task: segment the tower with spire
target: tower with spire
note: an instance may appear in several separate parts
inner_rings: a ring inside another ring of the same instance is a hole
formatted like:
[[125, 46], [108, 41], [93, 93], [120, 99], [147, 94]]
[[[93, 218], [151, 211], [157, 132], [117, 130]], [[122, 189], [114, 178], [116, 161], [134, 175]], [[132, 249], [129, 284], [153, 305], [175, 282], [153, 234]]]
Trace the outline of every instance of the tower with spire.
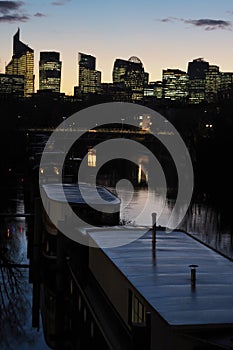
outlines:
[[6, 69], [6, 74], [15, 75], [20, 75], [24, 76], [24, 96], [27, 97], [31, 96], [34, 92], [34, 50], [27, 45], [20, 41], [20, 30], [19, 27], [16, 33], [13, 38], [13, 55], [11, 61], [7, 64]]

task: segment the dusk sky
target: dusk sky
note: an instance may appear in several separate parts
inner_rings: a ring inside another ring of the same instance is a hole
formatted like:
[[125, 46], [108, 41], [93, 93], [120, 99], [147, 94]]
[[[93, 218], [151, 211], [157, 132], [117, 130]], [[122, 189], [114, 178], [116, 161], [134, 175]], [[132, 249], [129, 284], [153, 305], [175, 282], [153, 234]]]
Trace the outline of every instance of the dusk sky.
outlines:
[[62, 91], [71, 95], [78, 79], [78, 67], [77, 62], [78, 52], [90, 54], [97, 57], [97, 69], [102, 71], [102, 82], [111, 82], [113, 65], [116, 58], [128, 59], [132, 55], [140, 58], [146, 71], [150, 73], [150, 81], [161, 80], [162, 69], [177, 68], [187, 71], [187, 62], [201, 56], [212, 64], [219, 64], [221, 71], [233, 71], [233, 0], [198, 0], [194, 1], [180, 0], [117, 0], [87, 0], [83, 1], [67, 0], [41, 1], [29, 0], [27, 1], [0, 1], [0, 72], [5, 72], [5, 64], [11, 60], [13, 36], [20, 27], [20, 40], [34, 49], [35, 59], [36, 91], [38, 87], [38, 64], [40, 51], [56, 51], [60, 52], [63, 64], [62, 73]]

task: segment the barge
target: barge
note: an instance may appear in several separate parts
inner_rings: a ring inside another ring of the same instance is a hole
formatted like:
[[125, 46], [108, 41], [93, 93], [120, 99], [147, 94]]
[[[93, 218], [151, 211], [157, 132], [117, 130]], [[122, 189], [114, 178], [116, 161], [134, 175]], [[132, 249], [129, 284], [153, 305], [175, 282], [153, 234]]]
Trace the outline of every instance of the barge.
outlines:
[[[105, 221], [98, 220], [99, 225], [94, 228], [86, 227], [81, 228], [90, 241], [90, 246], [84, 246], [71, 240], [59, 231], [54, 234], [46, 233], [56, 239], [56, 257], [57, 269], [55, 274], [47, 269], [44, 273], [44, 278], [41, 289], [42, 293], [41, 307], [45, 338], [50, 347], [56, 349], [92, 349], [96, 348], [116, 350], [208, 350], [233, 349], [233, 262], [188, 234], [178, 230], [169, 232], [159, 227], [138, 227], [117, 225], [118, 218], [114, 217], [109, 225], [104, 225]], [[119, 205], [115, 197], [112, 203]]]
[[[56, 239], [58, 222], [60, 221], [69, 220], [70, 211], [67, 210], [66, 204], [68, 203], [72, 210], [82, 221], [88, 225], [101, 226], [113, 226], [119, 224], [120, 216], [120, 199], [106, 188], [101, 186], [96, 186], [85, 183], [68, 183], [66, 184], [52, 183], [41, 185], [41, 193], [46, 209], [42, 208], [42, 215], [44, 231], [42, 236], [43, 240], [42, 244], [43, 248], [43, 255], [50, 257], [56, 255]], [[48, 214], [53, 210], [53, 223], [50, 219]], [[88, 203], [84, 200], [82, 193], [85, 193]], [[64, 192], [65, 198], [63, 195]]]

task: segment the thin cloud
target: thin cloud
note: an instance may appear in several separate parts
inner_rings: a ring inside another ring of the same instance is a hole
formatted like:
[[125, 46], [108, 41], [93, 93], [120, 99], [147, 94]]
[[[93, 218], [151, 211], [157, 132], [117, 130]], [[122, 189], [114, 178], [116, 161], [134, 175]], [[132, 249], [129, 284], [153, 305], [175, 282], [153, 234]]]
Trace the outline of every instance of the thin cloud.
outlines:
[[18, 10], [23, 4], [24, 6], [24, 2], [20, 1], [0, 1], [0, 13], [4, 15], [8, 14], [12, 11]]
[[230, 21], [221, 20], [205, 19], [191, 20], [184, 20], [185, 23], [193, 25], [197, 27], [201, 27], [208, 31], [210, 30], [223, 29], [231, 29], [231, 25], [232, 26]]
[[42, 17], [46, 17], [46, 15], [42, 13], [38, 12], [33, 15], [36, 17], [40, 17], [38, 18]]
[[8, 15], [0, 16], [0, 24], [2, 21], [2, 23], [6, 22], [5, 23], [9, 22], [7, 23], [20, 22], [24, 22], [28, 21], [30, 17], [27, 15], [21, 15], [16, 14], [12, 15]]
[[157, 19], [157, 21], [164, 23], [174, 22], [175, 21], [179, 21], [179, 19], [175, 17], [166, 17], [168, 18]]
[[50, 4], [57, 6], [62, 6], [66, 4], [72, 0], [61, 0], [59, 1], [54, 1]]
[[157, 20], [163, 23], [173, 22], [174, 21], [169, 18], [162, 18], [164, 19], [159, 19]]
[[166, 17], [168, 18], [159, 19], [157, 20], [163, 23], [176, 22], [182, 22], [187, 24], [191, 24], [193, 26], [197, 27], [202, 28], [207, 31], [218, 30], [218, 29], [225, 30], [230, 30], [232, 29], [232, 25], [230, 21], [221, 20], [209, 19], [196, 19], [198, 20], [192, 19], [187, 19], [172, 17]]

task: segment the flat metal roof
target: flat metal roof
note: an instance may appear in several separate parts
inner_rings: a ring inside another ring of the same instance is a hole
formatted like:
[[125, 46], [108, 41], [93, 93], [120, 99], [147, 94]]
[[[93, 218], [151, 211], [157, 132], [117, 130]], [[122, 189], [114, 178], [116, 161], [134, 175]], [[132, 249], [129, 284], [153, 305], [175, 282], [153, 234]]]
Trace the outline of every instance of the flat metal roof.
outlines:
[[[196, 240], [186, 233], [178, 231], [168, 232], [159, 229], [157, 233], [155, 258], [153, 258], [152, 250], [151, 231], [129, 244], [113, 248], [101, 248], [106, 255], [138, 291], [145, 300], [171, 325], [177, 326], [214, 325], [226, 324], [233, 327], [233, 262]], [[120, 226], [115, 229], [92, 230], [88, 233], [100, 247], [109, 245], [110, 240], [118, 239], [119, 235], [130, 235], [130, 229], [133, 236], [140, 236], [141, 229], [134, 228], [128, 229]], [[196, 289], [192, 290], [190, 279], [190, 264], [198, 265], [196, 272]]]
[[51, 200], [58, 202], [64, 202], [64, 197], [62, 191], [63, 190], [65, 195], [68, 202], [72, 204], [86, 204], [88, 203], [84, 200], [80, 189], [85, 193], [85, 197], [89, 203], [94, 204], [103, 204], [102, 200], [106, 201], [106, 205], [113, 204], [120, 205], [120, 199], [104, 187], [100, 186], [96, 186], [85, 183], [73, 184], [67, 184], [54, 183], [48, 184], [41, 185], [47, 197]]

